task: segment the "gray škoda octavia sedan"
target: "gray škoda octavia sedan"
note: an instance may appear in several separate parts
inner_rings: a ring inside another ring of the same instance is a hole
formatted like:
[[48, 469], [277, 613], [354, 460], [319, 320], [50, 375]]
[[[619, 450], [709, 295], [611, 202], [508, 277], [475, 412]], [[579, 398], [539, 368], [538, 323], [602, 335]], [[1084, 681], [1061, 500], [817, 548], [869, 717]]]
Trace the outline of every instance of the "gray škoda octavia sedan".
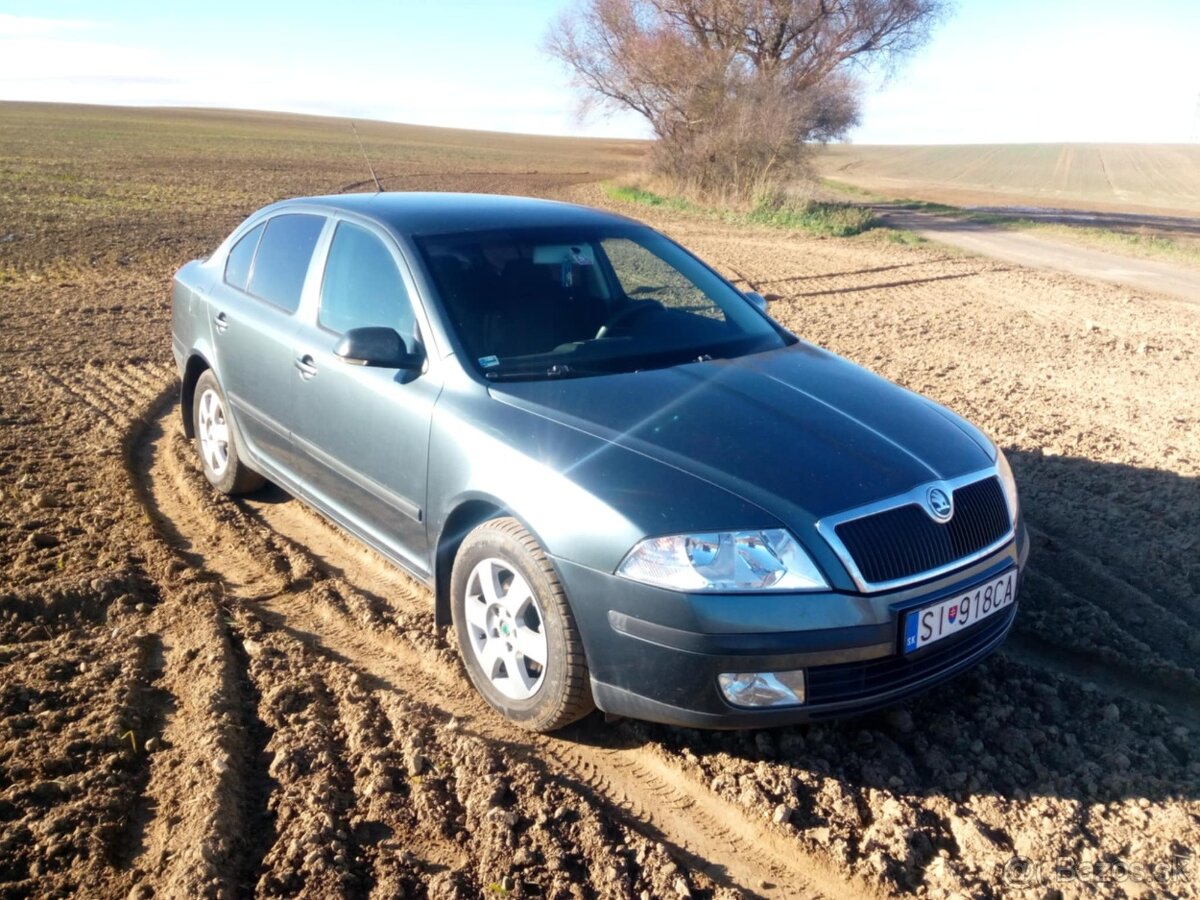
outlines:
[[792, 335], [766, 315], [763, 297], [739, 291], [688, 251], [646, 226], [606, 212], [548, 201], [481, 195], [380, 193], [290, 200], [259, 210], [207, 257], [178, 270], [173, 292], [173, 350], [182, 378], [181, 411], [209, 482], [228, 495], [250, 491], [269, 478], [431, 587], [437, 624], [452, 623], [466, 671], [488, 704], [529, 729], [555, 730], [597, 708], [610, 713], [701, 727], [768, 726], [852, 713], [886, 704], [962, 672], [999, 646], [1011, 626], [1028, 545], [1012, 475], [1003, 454], [979, 430], [951, 412]]

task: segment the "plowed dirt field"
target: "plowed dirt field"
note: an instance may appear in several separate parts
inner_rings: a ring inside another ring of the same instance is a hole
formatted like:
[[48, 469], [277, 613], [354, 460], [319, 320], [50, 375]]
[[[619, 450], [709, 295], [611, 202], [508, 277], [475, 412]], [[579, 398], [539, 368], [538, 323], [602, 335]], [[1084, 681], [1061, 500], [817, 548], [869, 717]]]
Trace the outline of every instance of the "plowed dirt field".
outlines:
[[[1003, 651], [971, 673], [899, 708], [854, 720], [759, 732], [710, 733], [592, 717], [550, 738], [506, 726], [470, 690], [450, 641], [434, 625], [428, 591], [275, 488], [233, 503], [206, 486], [180, 428], [169, 336], [169, 277], [180, 263], [208, 252], [247, 213], [276, 197], [330, 191], [362, 180], [361, 157], [332, 120], [0, 106], [0, 897], [702, 897], [1197, 896], [1200, 833], [1200, 306], [931, 248], [872, 239], [827, 240], [626, 205], [746, 285], [782, 296], [771, 312], [794, 332], [946, 404], [986, 429], [1010, 454], [1034, 541], [1015, 631]], [[611, 206], [595, 183], [636, 163], [637, 144], [549, 142], [360, 125], [387, 187], [512, 191]]]

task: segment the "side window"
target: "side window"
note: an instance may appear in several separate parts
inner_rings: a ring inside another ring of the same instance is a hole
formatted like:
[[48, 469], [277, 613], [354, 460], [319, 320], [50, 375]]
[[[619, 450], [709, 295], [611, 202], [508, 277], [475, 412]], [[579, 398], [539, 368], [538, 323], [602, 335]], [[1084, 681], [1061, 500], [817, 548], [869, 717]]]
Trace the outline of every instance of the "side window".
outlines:
[[254, 255], [264, 228], [264, 224], [260, 224], [243, 236], [234, 246], [229, 253], [226, 264], [224, 278], [227, 283], [241, 290], [246, 290]]
[[394, 328], [409, 342], [415, 333], [415, 320], [410, 300], [394, 258], [380, 239], [368, 230], [347, 222], [340, 222], [336, 228], [328, 256], [321, 292], [319, 323], [331, 331], [342, 333], [356, 327], [381, 326]]
[[268, 220], [256, 254], [248, 290], [253, 294], [290, 312], [297, 308], [314, 247], [324, 225], [325, 217], [309, 214], [282, 214]]

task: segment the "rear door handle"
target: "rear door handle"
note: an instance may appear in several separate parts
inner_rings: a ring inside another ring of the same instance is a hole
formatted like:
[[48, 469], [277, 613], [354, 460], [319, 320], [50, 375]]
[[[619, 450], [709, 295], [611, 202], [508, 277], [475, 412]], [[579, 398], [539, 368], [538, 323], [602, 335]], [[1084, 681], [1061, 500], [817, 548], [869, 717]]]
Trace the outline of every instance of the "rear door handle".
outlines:
[[225, 312], [222, 311], [217, 314], [214, 319], [214, 323], [217, 333], [224, 333], [229, 326], [230, 322]]
[[314, 363], [312, 356], [308, 354], [295, 359], [294, 364], [301, 376], [305, 380], [309, 380], [317, 374], [317, 368]]

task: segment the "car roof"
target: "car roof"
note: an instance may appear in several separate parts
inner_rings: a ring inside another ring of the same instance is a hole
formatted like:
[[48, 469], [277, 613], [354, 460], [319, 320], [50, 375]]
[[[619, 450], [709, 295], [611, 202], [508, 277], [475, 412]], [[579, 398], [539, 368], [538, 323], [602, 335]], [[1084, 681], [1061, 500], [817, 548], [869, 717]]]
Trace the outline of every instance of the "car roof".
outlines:
[[333, 210], [352, 212], [379, 220], [400, 234], [421, 235], [484, 231], [516, 227], [556, 227], [639, 224], [625, 217], [588, 207], [548, 200], [506, 195], [424, 192], [382, 192], [295, 198], [276, 205], [276, 210], [295, 205], [318, 206]]

